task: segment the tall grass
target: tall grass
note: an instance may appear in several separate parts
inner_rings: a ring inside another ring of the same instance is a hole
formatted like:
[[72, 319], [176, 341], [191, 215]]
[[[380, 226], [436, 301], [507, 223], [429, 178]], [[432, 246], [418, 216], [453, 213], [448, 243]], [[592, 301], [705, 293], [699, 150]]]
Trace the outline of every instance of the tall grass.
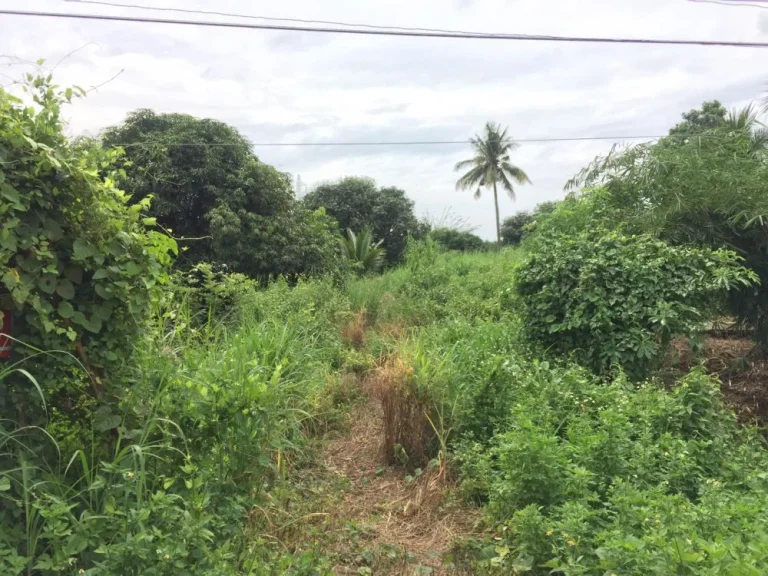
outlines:
[[55, 409], [47, 426], [33, 429], [8, 422], [0, 424], [0, 574], [235, 574], [256, 562], [293, 562], [279, 560], [286, 552], [266, 544], [256, 548], [247, 539], [252, 507], [271, 502], [269, 492], [289, 479], [290, 470], [304, 459], [307, 439], [333, 417], [334, 405], [325, 390], [334, 383], [334, 366], [341, 362], [342, 347], [337, 320], [349, 312], [346, 299], [329, 281], [317, 280], [290, 288], [282, 281], [265, 290], [239, 284], [237, 294], [218, 294], [230, 308], [219, 322], [204, 306], [192, 305], [189, 293], [159, 309], [144, 338], [137, 343], [131, 364], [119, 375], [121, 392], [112, 404], [93, 407], [90, 420], [74, 431], [59, 424]]

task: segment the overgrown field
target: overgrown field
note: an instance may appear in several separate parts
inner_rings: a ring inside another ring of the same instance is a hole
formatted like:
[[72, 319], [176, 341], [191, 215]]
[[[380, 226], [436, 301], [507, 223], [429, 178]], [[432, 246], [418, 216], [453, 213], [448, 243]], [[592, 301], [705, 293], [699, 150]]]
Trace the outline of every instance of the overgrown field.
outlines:
[[[67, 139], [59, 111], [76, 93], [29, 74], [26, 102], [0, 89], [0, 310], [5, 331], [0, 342], [0, 574], [32, 576], [61, 574], [175, 576], [376, 574], [755, 575], [768, 574], [768, 454], [763, 433], [742, 409], [740, 424], [722, 397], [733, 373], [757, 374], [768, 349], [766, 143], [751, 113], [728, 119], [721, 105], [710, 105], [720, 119], [699, 127], [695, 110], [663, 140], [612, 154], [589, 167], [573, 182], [586, 188], [504, 227], [523, 245], [511, 249], [476, 241], [465, 230], [430, 230], [413, 216], [413, 204], [400, 190], [355, 177], [317, 188], [306, 203], [294, 197], [288, 176], [257, 160], [245, 138], [221, 123], [142, 111], [99, 141]], [[734, 323], [756, 346], [738, 341], [747, 354], [713, 370], [711, 328]], [[208, 140], [212, 132], [229, 143], [178, 154], [165, 149], [166, 138]], [[160, 152], [147, 141], [128, 158], [108, 140], [155, 135]], [[182, 247], [167, 229], [178, 224], [199, 238]], [[486, 172], [477, 167], [468, 173], [473, 183], [486, 183]], [[159, 182], [160, 201], [153, 216], [151, 190]], [[337, 222], [353, 224], [342, 243]]]
[[551, 353], [544, 361], [521, 322], [519, 297], [509, 292], [523, 253], [517, 249], [485, 254], [442, 254], [430, 241], [410, 245], [405, 265], [384, 275], [337, 283], [315, 279], [292, 287], [281, 281], [263, 290], [241, 277], [207, 280], [193, 289], [180, 287], [164, 308], [156, 310], [151, 330], [137, 341], [131, 363], [119, 374], [124, 391], [110, 412], [98, 411], [72, 431], [70, 416], [51, 409], [47, 425], [34, 429], [4, 423], [2, 573], [183, 574], [287, 573], [326, 574], [340, 559], [364, 569], [374, 557], [343, 550], [352, 544], [324, 529], [323, 506], [333, 503], [312, 488], [312, 474], [324, 436], [338, 429], [344, 412], [363, 395], [361, 382], [372, 383], [376, 397], [384, 401], [383, 460], [406, 473], [442, 469], [467, 505], [484, 508], [486, 518], [472, 538], [457, 541], [446, 566], [475, 573], [651, 574], [762, 574], [768, 565], [768, 459], [760, 435], [739, 425], [722, 401], [718, 382], [697, 368], [668, 390], [652, 382], [630, 382], [624, 374], [599, 375]]

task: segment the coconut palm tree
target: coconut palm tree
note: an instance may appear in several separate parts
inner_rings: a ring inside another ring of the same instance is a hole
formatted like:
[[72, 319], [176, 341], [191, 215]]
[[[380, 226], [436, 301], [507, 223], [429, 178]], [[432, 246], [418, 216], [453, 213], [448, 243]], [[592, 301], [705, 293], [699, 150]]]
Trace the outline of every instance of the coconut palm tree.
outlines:
[[768, 145], [768, 129], [765, 124], [758, 119], [759, 110], [751, 103], [740, 109], [731, 109], [727, 114], [725, 118], [724, 125], [731, 130], [747, 130], [751, 132], [753, 145], [756, 150], [760, 150]]
[[495, 207], [497, 242], [501, 243], [499, 210], [497, 189], [499, 185], [507, 192], [511, 199], [515, 201], [515, 194], [513, 182], [520, 184], [529, 183], [530, 179], [524, 171], [510, 162], [510, 153], [519, 147], [507, 133], [507, 128], [502, 129], [497, 123], [487, 122], [485, 128], [484, 136], [476, 136], [470, 140], [475, 155], [470, 159], [457, 163], [455, 167], [456, 172], [470, 168], [456, 183], [457, 189], [475, 189], [475, 198], [480, 199], [482, 187], [493, 189]]

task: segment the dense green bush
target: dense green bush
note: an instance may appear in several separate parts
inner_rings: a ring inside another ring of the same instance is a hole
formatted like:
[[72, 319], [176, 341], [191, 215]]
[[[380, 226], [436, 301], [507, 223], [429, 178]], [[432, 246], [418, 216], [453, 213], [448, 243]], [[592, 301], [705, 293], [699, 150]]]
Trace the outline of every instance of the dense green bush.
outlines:
[[347, 229], [347, 237], [341, 239], [341, 254], [345, 261], [365, 272], [376, 272], [380, 270], [385, 260], [386, 254], [381, 245], [383, 241], [374, 242], [371, 230], [368, 228], [365, 228], [356, 235], [351, 229]]
[[[63, 133], [61, 106], [71, 100], [74, 91], [60, 89], [47, 79], [27, 77], [27, 90], [37, 107], [29, 106], [0, 89], [0, 153], [4, 159], [0, 172], [0, 293], [4, 294], [1, 307], [13, 315], [14, 335], [20, 342], [15, 348], [13, 361], [32, 356], [24, 365], [28, 371], [48, 370], [59, 375], [38, 380], [44, 400], [60, 414], [78, 420], [82, 415], [78, 410], [89, 395], [105, 401], [111, 384], [110, 375], [130, 357], [134, 340], [146, 326], [146, 319], [154, 300], [161, 295], [176, 244], [165, 234], [147, 229], [154, 221], [143, 217], [149, 200], [129, 206], [129, 197], [114, 185], [116, 174], [111, 171], [117, 154], [92, 145], [72, 145]], [[4, 379], [0, 414], [24, 424], [38, 424], [45, 415], [36, 390], [29, 381], [16, 372]], [[77, 362], [91, 373], [87, 385]], [[66, 352], [55, 356], [38, 354], [39, 350]]]
[[485, 249], [488, 243], [483, 240], [479, 237], [471, 232], [448, 228], [436, 228], [430, 232], [430, 236], [437, 242], [447, 250], [466, 251], [477, 251]]
[[416, 218], [413, 211], [414, 203], [406, 195], [405, 191], [394, 187], [384, 187], [378, 188], [373, 179], [362, 177], [346, 177], [335, 182], [322, 183], [303, 198], [303, 204], [311, 210], [324, 208], [330, 216], [337, 221], [342, 232], [350, 228], [356, 232], [368, 227], [376, 241], [382, 241], [388, 263], [395, 264], [402, 260], [408, 237], [420, 235], [423, 227]]
[[462, 489], [475, 500], [487, 501], [490, 514], [501, 526], [502, 539], [487, 556], [473, 555], [476, 573], [506, 573], [513, 568], [543, 575], [553, 570], [576, 574], [721, 574], [761, 574], [768, 566], [765, 548], [768, 525], [768, 485], [765, 478], [766, 452], [749, 431], [739, 430], [732, 415], [723, 408], [718, 383], [697, 370], [682, 380], [672, 394], [648, 384], [636, 389], [620, 378], [608, 384], [579, 368], [554, 368], [535, 362], [521, 372], [515, 370], [506, 377], [514, 402], [506, 430], [499, 431], [488, 444], [465, 442], [458, 446], [456, 458], [462, 469]]
[[[349, 306], [331, 280], [300, 281], [292, 286], [282, 279], [263, 289], [225, 273], [216, 282], [203, 268], [200, 283], [166, 295], [163, 312], [145, 334], [136, 340], [130, 368], [121, 374], [118, 403], [98, 411], [82, 423], [87, 435], [71, 438], [72, 430], [52, 423], [39, 430], [0, 426], [0, 443], [8, 453], [0, 459], [0, 574], [54, 573], [182, 575], [220, 575], [290, 571], [307, 563], [306, 569], [320, 570], [323, 560], [300, 553], [288, 556], [280, 544], [260, 538], [266, 520], [250, 516], [255, 506], [283, 514], [282, 501], [271, 494], [290, 494], [288, 467], [307, 458], [306, 438], [324, 428], [338, 410], [332, 369], [340, 367], [343, 358], [338, 326]], [[215, 308], [225, 301], [229, 311], [226, 324], [192, 318], [190, 300]], [[46, 459], [36, 456], [40, 446], [52, 447]], [[9, 373], [0, 370], [0, 386]], [[46, 374], [34, 374], [44, 383]]]
[[606, 234], [598, 232], [583, 232], [575, 237], [554, 235], [539, 240], [528, 258], [518, 271], [514, 288], [519, 298], [511, 301], [512, 306], [518, 307], [529, 338], [546, 349], [569, 355], [602, 375], [617, 365], [635, 379], [642, 379], [658, 364], [670, 340], [676, 336], [696, 337], [703, 331], [707, 322], [720, 310], [727, 290], [739, 286], [748, 286], [756, 280], [755, 273], [738, 265], [741, 261], [734, 253], [724, 250], [711, 251], [685, 247], [674, 247], [646, 236], [626, 236], [615, 232]]
[[[656, 143], [619, 148], [589, 164], [568, 184], [572, 188], [583, 188], [571, 202], [571, 214], [579, 213], [581, 230], [595, 225], [596, 221], [629, 233], [648, 233], [674, 245], [688, 245], [715, 249], [726, 246], [744, 259], [744, 265], [756, 272], [762, 282], [757, 289], [743, 287], [732, 290], [729, 295], [731, 313], [744, 325], [755, 330], [756, 340], [768, 351], [768, 228], [764, 224], [768, 211], [768, 150], [766, 129], [757, 119], [755, 108], [749, 107], [729, 113], [718, 101], [705, 103], [701, 110], [693, 110], [683, 115], [685, 120], [670, 130], [670, 135]], [[580, 223], [570, 218], [571, 229]]]
[[527, 227], [533, 222], [533, 216], [530, 212], [524, 211], [520, 211], [508, 217], [502, 221], [500, 229], [502, 240], [504, 244], [515, 245], [519, 244], [522, 240], [526, 232]]

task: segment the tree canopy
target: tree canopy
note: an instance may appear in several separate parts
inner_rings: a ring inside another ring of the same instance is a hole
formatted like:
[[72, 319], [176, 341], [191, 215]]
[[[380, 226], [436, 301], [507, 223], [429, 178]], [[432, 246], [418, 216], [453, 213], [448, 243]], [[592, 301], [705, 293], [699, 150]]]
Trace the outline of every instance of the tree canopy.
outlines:
[[293, 195], [290, 176], [262, 162], [254, 155], [249, 141], [235, 129], [217, 120], [196, 118], [186, 114], [159, 114], [150, 110], [139, 110], [130, 114], [122, 124], [105, 130], [103, 137], [105, 145], [125, 148], [122, 166], [126, 172], [120, 184], [138, 201], [151, 195], [153, 199], [151, 212], [165, 228], [178, 238], [183, 250], [180, 262], [187, 267], [200, 262], [217, 262], [229, 265], [233, 270], [254, 276], [293, 275], [331, 267], [338, 254], [335, 242], [336, 230], [332, 220], [320, 213], [307, 212]]
[[416, 234], [420, 229], [420, 225], [414, 214], [414, 203], [406, 195], [405, 191], [395, 187], [378, 187], [373, 179], [362, 177], [346, 177], [338, 181], [321, 184], [303, 198], [304, 205], [310, 209], [324, 208], [338, 223], [342, 230], [350, 229], [355, 232], [361, 232], [365, 227], [370, 228], [374, 242], [382, 241], [388, 263], [397, 263], [402, 257], [408, 236]]
[[453, 228], [442, 227], [433, 229], [430, 233], [430, 236], [447, 250], [466, 251], [478, 251], [486, 248], [486, 243], [483, 239], [469, 231], [460, 230]]

